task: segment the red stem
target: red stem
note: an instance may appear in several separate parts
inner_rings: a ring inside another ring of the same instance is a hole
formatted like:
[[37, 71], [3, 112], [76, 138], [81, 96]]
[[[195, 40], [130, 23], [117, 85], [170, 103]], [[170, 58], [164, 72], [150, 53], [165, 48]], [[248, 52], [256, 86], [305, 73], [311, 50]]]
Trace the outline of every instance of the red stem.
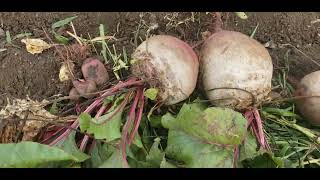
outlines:
[[237, 163], [239, 156], [239, 146], [236, 146], [234, 150], [234, 155], [233, 164], [233, 168], [236, 168], [237, 167]]
[[84, 151], [86, 146], [89, 139], [89, 136], [85, 135], [81, 142], [79, 149], [83, 152]]
[[250, 111], [246, 111], [248, 112], [245, 112], [244, 116], [245, 116], [248, 122], [247, 123], [247, 128], [250, 127], [250, 126], [252, 123], [254, 119], [253, 115], [252, 117], [252, 112]]
[[254, 122], [251, 127], [253, 132], [259, 143], [261, 145], [260, 135], [256, 126]]
[[252, 110], [246, 111], [244, 114], [244, 115], [248, 121], [249, 124], [247, 125], [250, 126], [251, 124], [251, 128], [255, 136], [261, 147], [262, 147], [265, 149], [270, 149], [270, 147], [268, 144], [264, 134], [262, 121], [258, 110], [259, 109], [255, 108]]
[[57, 131], [53, 133], [48, 137], [40, 142], [41, 143], [47, 142], [47, 141], [56, 135], [60, 132], [65, 129], [65, 127], [61, 127], [61, 128], [57, 130]]
[[129, 167], [128, 163], [126, 159], [126, 145], [127, 137], [130, 125], [131, 125], [133, 120], [134, 120], [134, 116], [137, 105], [140, 95], [142, 91], [140, 87], [137, 91], [133, 104], [131, 107], [128, 117], [127, 121], [124, 126], [123, 128], [123, 132], [121, 140], [121, 145], [122, 155], [124, 166], [124, 167], [128, 168]]
[[257, 128], [259, 135], [261, 144], [263, 148], [266, 148], [265, 137], [264, 135], [262, 122], [259, 112], [256, 108], [254, 108], [253, 113], [255, 117], [256, 123], [258, 130]]
[[81, 107], [78, 105], [80, 104], [76, 104], [75, 106], [75, 110], [77, 114], [77, 115], [81, 113]]
[[[66, 131], [52, 142], [48, 145], [52, 146], [56, 144], [60, 141], [62, 140], [70, 134], [71, 130], [72, 129], [67, 129]], [[102, 99], [99, 99], [95, 101], [83, 112], [87, 113], [90, 113], [94, 108], [102, 102]], [[71, 126], [71, 128], [78, 128], [79, 124], [79, 117], [76, 121], [75, 120]]]
[[123, 102], [121, 102], [120, 106], [117, 107], [114, 111], [112, 115], [105, 120], [101, 122], [98, 123], [94, 122], [91, 121], [91, 123], [97, 124], [100, 125], [104, 124], [110, 120], [118, 113], [123, 110], [128, 101], [129, 98], [131, 94], [129, 93], [128, 93], [125, 98]]
[[92, 151], [96, 143], [96, 140], [94, 138], [89, 148], [89, 153], [92, 153]]
[[[129, 86], [136, 85], [142, 85], [144, 81], [142, 80], [137, 80], [136, 78], [133, 78], [129, 79], [129, 80], [125, 82], [121, 82], [121, 81], [113, 87], [110, 88], [103, 91], [104, 92], [115, 92], [123, 88], [125, 88]], [[105, 94], [101, 95], [104, 96], [104, 95]]]
[[140, 104], [141, 103], [139, 108], [137, 118], [136, 116], [136, 121], [134, 127], [134, 128], [131, 134], [128, 142], [129, 146], [130, 146], [133, 141], [135, 136], [136, 136], [138, 129], [139, 128], [142, 117], [144, 105], [144, 95], [142, 92], [141, 95], [139, 99]]
[[[137, 80], [136, 78], [132, 78], [125, 82], [119, 82], [118, 84], [111, 88], [104, 91], [104, 93], [87, 108], [84, 112], [87, 113], [91, 113], [91, 111], [103, 101], [103, 97], [111, 96], [112, 95], [120, 89], [123, 88], [134, 85], [142, 84], [144, 82], [141, 80]], [[71, 130], [72, 129], [67, 129], [67, 130], [48, 145], [52, 146], [55, 145], [57, 143], [62, 140], [70, 134]], [[79, 118], [70, 126], [73, 128], [78, 128], [79, 124]]]

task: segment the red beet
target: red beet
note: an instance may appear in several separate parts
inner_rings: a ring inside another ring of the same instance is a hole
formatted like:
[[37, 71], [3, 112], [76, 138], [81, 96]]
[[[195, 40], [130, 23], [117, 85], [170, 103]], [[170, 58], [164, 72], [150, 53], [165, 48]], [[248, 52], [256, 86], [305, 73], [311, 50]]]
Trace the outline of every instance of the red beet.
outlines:
[[88, 93], [92, 93], [96, 91], [97, 87], [96, 88], [96, 83], [92, 80], [86, 80], [88, 81], [80, 80], [76, 80], [72, 82], [74, 83], [73, 84], [77, 92], [82, 96], [86, 98], [92, 97], [92, 95], [88, 95]]
[[109, 79], [108, 73], [107, 70], [102, 62], [98, 59], [93, 58], [89, 58], [85, 60], [81, 68], [83, 75], [85, 80], [92, 80], [97, 84], [95, 85], [100, 85], [108, 81]]
[[79, 94], [77, 90], [75, 89], [77, 88], [72, 88], [69, 93], [69, 96], [70, 100], [74, 100], [75, 101], [79, 99]]

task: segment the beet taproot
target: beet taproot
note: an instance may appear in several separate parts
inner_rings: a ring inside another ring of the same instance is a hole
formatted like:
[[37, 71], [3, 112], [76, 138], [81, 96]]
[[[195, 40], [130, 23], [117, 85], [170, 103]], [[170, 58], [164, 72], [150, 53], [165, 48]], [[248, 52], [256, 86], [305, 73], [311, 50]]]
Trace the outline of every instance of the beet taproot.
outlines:
[[93, 97], [93, 95], [89, 93], [94, 93], [97, 89], [97, 87], [95, 81], [91, 80], [76, 80], [72, 82], [74, 83], [73, 84], [77, 92], [83, 97], [88, 98]]
[[75, 101], [79, 99], [80, 97], [80, 95], [76, 89], [77, 88], [72, 88], [69, 93], [69, 98], [70, 100]]
[[259, 104], [265, 100], [271, 91], [271, 82], [273, 71], [273, 66], [271, 57], [265, 47], [257, 41], [239, 32], [222, 30], [215, 33], [206, 40], [201, 51], [201, 71], [203, 86], [209, 99], [212, 100], [213, 105], [222, 106], [226, 106], [240, 110], [246, 109], [254, 103]]
[[320, 71], [316, 71], [309, 74], [302, 78], [295, 93], [298, 96], [306, 96], [306, 98], [298, 99], [297, 102], [297, 106], [299, 110], [299, 111], [305, 118], [311, 124], [315, 126], [320, 126], [320, 101], [319, 97], [309, 97], [312, 96], [320, 96]]
[[194, 90], [196, 86], [199, 65], [198, 58], [194, 51], [188, 44], [181, 40], [172, 36], [164, 35], [157, 35], [148, 39], [138, 46], [132, 56], [133, 60], [137, 61], [131, 66], [132, 74], [147, 81], [151, 87], [155, 87], [159, 89], [158, 97], [167, 105], [171, 105], [182, 101], [189, 97]]
[[94, 58], [87, 58], [84, 62], [81, 68], [82, 73], [85, 80], [92, 80], [97, 84], [95, 85], [100, 85], [105, 83], [109, 80], [109, 76], [106, 68], [102, 62], [98, 59]]

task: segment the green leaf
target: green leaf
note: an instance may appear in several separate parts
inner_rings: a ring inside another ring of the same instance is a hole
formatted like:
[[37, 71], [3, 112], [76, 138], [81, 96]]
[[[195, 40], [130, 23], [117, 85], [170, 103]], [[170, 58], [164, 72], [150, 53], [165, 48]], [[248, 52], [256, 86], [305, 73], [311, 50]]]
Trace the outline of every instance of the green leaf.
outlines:
[[246, 134], [246, 126], [247, 120], [239, 113], [227, 108], [218, 108], [214, 107], [206, 108], [202, 103], [195, 103], [191, 104], [184, 104], [176, 118], [169, 114], [166, 114], [162, 119], [162, 125], [169, 129], [166, 153], [167, 156], [175, 160], [185, 162], [184, 167], [233, 167], [233, 151], [234, 147], [240, 145]]
[[145, 153], [147, 152], [142, 148], [140, 148], [136, 146], [131, 146], [130, 149], [128, 147], [127, 153], [127, 157], [130, 167], [137, 168], [159, 168], [162, 161], [164, 157], [165, 153], [161, 151], [158, 147], [160, 142], [160, 138], [156, 138], [151, 148], [150, 149], [149, 153]]
[[115, 98], [115, 95], [111, 95], [113, 96], [107, 96], [103, 101], [103, 105], [107, 105], [113, 102]]
[[150, 119], [150, 124], [153, 128], [157, 128], [162, 127], [162, 126], [161, 122], [162, 118], [161, 116], [150, 116], [149, 121]]
[[133, 144], [140, 148], [143, 148], [143, 146], [140, 135], [137, 133], [135, 137], [134, 136]]
[[224, 148], [217, 146], [205, 143], [181, 131], [175, 130], [170, 130], [168, 137], [168, 145], [166, 149], [166, 153], [168, 157], [175, 159], [175, 160], [184, 162], [186, 167], [191, 168], [207, 168], [220, 167], [229, 168], [233, 167], [233, 148]]
[[112, 141], [121, 137], [120, 126], [121, 128], [121, 119], [123, 111], [123, 109], [117, 112], [116, 111], [116, 110], [124, 99], [124, 95], [122, 95], [115, 100], [114, 104], [106, 114], [97, 118], [91, 118], [89, 121], [89, 126], [88, 123], [88, 116], [84, 119], [82, 123], [83, 123], [81, 127], [81, 123], [80, 126], [82, 131], [87, 131], [87, 133], [92, 134], [94, 135], [95, 139], [104, 139], [108, 142]]
[[256, 141], [256, 138], [252, 135], [251, 131], [246, 138], [243, 144], [240, 148], [240, 153], [239, 160], [242, 161], [248, 159], [253, 159], [258, 156], [263, 154], [265, 152], [261, 151], [257, 151], [258, 145]]
[[283, 168], [285, 163], [283, 159], [279, 157], [275, 157], [274, 155], [271, 155], [271, 158], [276, 165], [276, 167], [281, 168]]
[[69, 42], [69, 39], [63, 36], [58, 34], [55, 32], [53, 32], [55, 38], [59, 43], [66, 44]]
[[57, 102], [54, 102], [50, 108], [49, 112], [52, 114], [54, 114], [54, 115], [58, 113], [58, 111]]
[[118, 65], [114, 67], [113, 66], [113, 71], [115, 71], [115, 72], [120, 70], [124, 68], [124, 69], [128, 70], [127, 69], [130, 67], [128, 66], [120, 59], [118, 61]]
[[79, 162], [79, 158], [68, 152], [56, 147], [52, 147], [34, 142], [20, 142], [22, 143], [0, 144], [0, 167], [5, 168], [25, 168], [38, 167], [43, 164], [50, 162], [56, 162], [65, 161], [69, 160]]
[[300, 119], [302, 118], [298, 115], [288, 110], [276, 108], [271, 108], [267, 107], [269, 108], [263, 108], [263, 111], [276, 115], [278, 115], [286, 117], [294, 117]]
[[173, 123], [176, 119], [172, 114], [167, 112], [163, 117], [162, 115], [161, 122], [162, 126], [168, 129], [172, 128], [171, 127], [172, 121]]
[[148, 122], [146, 117], [144, 115], [143, 118], [141, 122], [140, 126], [142, 130], [142, 138], [141, 138], [144, 145], [147, 149], [150, 149], [153, 144], [153, 138], [150, 137], [153, 136], [152, 131], [151, 133], [151, 129], [148, 125], [147, 122]]
[[[97, 124], [93, 122], [90, 122], [90, 125], [88, 129], [87, 128], [87, 133], [92, 134], [94, 135], [95, 139], [106, 139], [107, 142], [120, 138], [121, 136], [120, 128], [121, 124], [121, 120], [122, 112], [120, 112], [115, 115], [109, 120], [108, 121], [103, 123], [104, 124]], [[109, 113], [104, 115], [98, 118], [96, 121], [104, 121], [111, 117], [113, 115], [113, 111]]]
[[[173, 128], [178, 128], [191, 135], [198, 138], [212, 143], [216, 143], [226, 145], [240, 145], [246, 134], [246, 128], [247, 120], [239, 113], [227, 108], [220, 108], [214, 107], [203, 109], [199, 103], [192, 104], [184, 104], [177, 117], [174, 121], [170, 121], [169, 130], [171, 126]], [[166, 127], [167, 125], [163, 126]]]
[[283, 160], [282, 162], [281, 158], [274, 157], [274, 156], [267, 153], [264, 154], [256, 157], [252, 160], [247, 162], [247, 166], [253, 168], [271, 168], [282, 167], [283, 163]]
[[86, 161], [86, 167], [91, 168], [96, 168], [100, 166], [103, 162], [107, 160], [110, 156], [111, 155], [109, 151], [108, 153], [108, 145], [106, 144], [103, 145], [98, 141], [97, 140], [90, 154], [91, 158]]
[[91, 157], [90, 159], [91, 163], [91, 167], [95, 168], [100, 166], [104, 161], [105, 160], [103, 155], [107, 152], [103, 152], [104, 150], [101, 145], [100, 143], [96, 143], [96, 144], [93, 148], [92, 152], [91, 153]]
[[178, 167], [173, 164], [167, 161], [166, 160], [164, 156], [163, 160], [160, 165], [160, 168], [176, 168]]
[[90, 114], [83, 112], [85, 113], [81, 113], [79, 117], [80, 130], [83, 132], [85, 132], [90, 126], [90, 122], [92, 118]]
[[76, 16], [72, 16], [74, 17], [69, 17], [65, 19], [59, 21], [52, 24], [52, 29], [58, 28], [68, 24], [76, 18], [78, 17]]
[[151, 89], [147, 89], [144, 93], [145, 96], [151, 100], [155, 100], [158, 94], [158, 89], [154, 88], [149, 88]]
[[75, 131], [72, 131], [68, 137], [64, 140], [56, 144], [55, 146], [60, 148], [66, 152], [73, 156], [77, 163], [78, 162], [82, 162], [91, 157], [80, 151], [75, 141]]
[[160, 150], [159, 147], [160, 142], [160, 138], [156, 138], [154, 141], [154, 143], [151, 148], [148, 155], [146, 157], [146, 161], [152, 165], [154, 167], [155, 167], [159, 168], [161, 163], [162, 163], [163, 159], [164, 159], [165, 153]]
[[73, 20], [78, 17], [76, 16], [72, 16], [74, 17], [70, 17], [63, 20], [61, 20], [53, 24], [52, 23], [52, 28], [55, 39], [59, 42], [63, 44], [67, 44], [69, 41], [69, 39], [55, 32], [55, 29], [63, 26], [68, 24]]
[[121, 168], [125, 167], [123, 165], [122, 154], [120, 150], [116, 148], [114, 148], [112, 155], [98, 167], [101, 168]]

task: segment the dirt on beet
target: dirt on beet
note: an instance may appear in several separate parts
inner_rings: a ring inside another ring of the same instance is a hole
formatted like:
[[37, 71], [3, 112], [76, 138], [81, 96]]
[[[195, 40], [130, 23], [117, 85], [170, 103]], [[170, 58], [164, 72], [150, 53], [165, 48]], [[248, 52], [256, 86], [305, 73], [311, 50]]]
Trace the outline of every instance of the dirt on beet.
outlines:
[[[21, 12], [11, 13], [0, 13], [0, 27], [4, 32], [9, 31], [12, 36], [23, 33], [32, 33], [32, 38], [42, 38], [47, 40], [44, 30], [49, 33], [52, 39], [51, 27], [53, 23], [71, 16], [78, 16], [73, 22], [75, 28], [78, 35], [86, 38], [99, 36], [99, 24], [105, 24], [107, 35], [113, 35], [120, 40], [115, 42], [115, 47], [122, 51], [122, 47], [126, 48], [128, 54], [131, 54], [135, 47], [149, 34], [167, 34], [176, 36], [187, 42], [198, 49], [202, 46], [197, 46], [203, 39], [207, 31], [212, 31], [214, 19], [211, 13], [201, 13], [181, 12], [177, 13], [161, 12], [157, 13], [119, 12], [79, 12], [39, 13], [31, 12], [25, 13]], [[235, 30], [250, 35], [258, 24], [254, 38], [260, 42], [267, 45], [269, 51], [274, 61], [275, 69], [284, 66], [285, 58], [287, 56], [290, 68], [289, 74], [294, 78], [299, 79], [306, 74], [319, 69], [320, 59], [320, 13], [316, 12], [302, 12], [260, 13], [250, 12], [248, 20], [243, 20], [234, 15], [234, 13], [223, 13], [224, 29], [229, 30]], [[16, 46], [6, 45], [6, 39], [5, 34], [0, 32], [0, 48], [6, 48], [7, 50], [0, 53], [0, 106], [5, 106], [7, 98], [23, 98], [28, 95], [32, 99], [40, 100], [45, 99], [58, 94], [67, 95], [71, 87], [70, 83], [66, 84], [59, 81], [59, 71], [62, 61], [57, 55], [54, 48], [52, 48], [38, 55], [33, 55], [27, 52], [24, 45], [18, 39], [12, 42]], [[65, 32], [67, 29], [59, 29], [60, 32]]]

